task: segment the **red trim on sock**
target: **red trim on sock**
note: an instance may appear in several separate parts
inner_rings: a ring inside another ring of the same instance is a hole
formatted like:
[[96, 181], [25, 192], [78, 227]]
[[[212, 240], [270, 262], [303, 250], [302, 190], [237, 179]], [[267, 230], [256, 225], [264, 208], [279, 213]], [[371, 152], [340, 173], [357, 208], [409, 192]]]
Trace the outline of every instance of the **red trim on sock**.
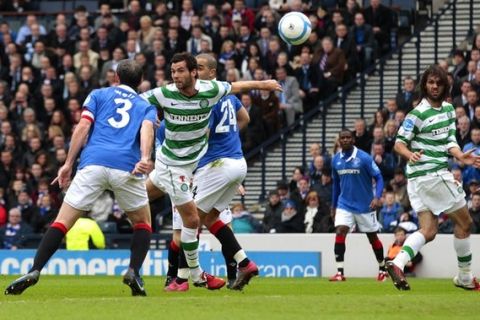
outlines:
[[373, 246], [371, 247], [375, 250], [383, 249], [383, 246], [381, 242], [378, 238], [376, 238], [371, 245]]
[[344, 244], [346, 240], [346, 236], [340, 235], [336, 235], [335, 239], [335, 243], [342, 244]]
[[178, 252], [180, 251], [180, 247], [172, 240], [171, 242], [170, 240], [170, 250], [171, 248], [174, 252]]
[[142, 229], [146, 230], [151, 233], [152, 233], [152, 229], [150, 225], [146, 223], [138, 223], [134, 225], [133, 228], [134, 231]]
[[68, 230], [65, 225], [59, 222], [56, 222], [52, 223], [50, 227], [53, 228], [55, 228], [59, 230], [64, 234], [65, 234], [69, 231]]
[[214, 235], [216, 235], [220, 229], [222, 229], [225, 225], [221, 220], [217, 220], [209, 229], [209, 231]]

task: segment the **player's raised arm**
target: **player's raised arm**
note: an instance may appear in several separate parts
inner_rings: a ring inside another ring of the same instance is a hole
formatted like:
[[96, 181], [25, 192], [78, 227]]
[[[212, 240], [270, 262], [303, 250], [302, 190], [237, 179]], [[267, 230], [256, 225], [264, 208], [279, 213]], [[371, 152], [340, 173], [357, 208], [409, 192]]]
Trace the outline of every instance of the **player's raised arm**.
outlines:
[[233, 82], [231, 85], [231, 94], [235, 94], [251, 90], [259, 90], [278, 91], [282, 91], [282, 88], [280, 84], [275, 80], [264, 80], [262, 81], [245, 81]]

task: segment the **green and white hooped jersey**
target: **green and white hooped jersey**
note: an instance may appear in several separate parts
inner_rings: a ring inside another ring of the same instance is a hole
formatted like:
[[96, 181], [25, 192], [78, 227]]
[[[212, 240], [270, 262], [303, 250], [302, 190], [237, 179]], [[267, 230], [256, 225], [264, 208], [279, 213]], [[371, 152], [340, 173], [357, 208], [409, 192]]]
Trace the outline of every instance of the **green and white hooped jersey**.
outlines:
[[155, 106], [164, 110], [165, 128], [165, 139], [161, 147], [157, 151], [157, 159], [168, 165], [186, 165], [197, 161], [207, 152], [208, 142], [207, 131], [210, 117], [213, 106], [224, 96], [229, 94], [231, 90], [231, 86], [229, 83], [215, 80], [196, 80], [195, 87], [197, 94], [191, 97], [181, 94], [174, 83], [150, 90], [142, 94], [142, 97]]
[[423, 150], [423, 154], [420, 160], [414, 164], [407, 163], [407, 176], [410, 178], [421, 176], [444, 169], [448, 169], [448, 150], [453, 147], [459, 147], [456, 140], [455, 111], [453, 106], [449, 103], [443, 102], [441, 108], [433, 108], [427, 100], [423, 99], [419, 105], [408, 114], [398, 132], [396, 141], [409, 145], [412, 152]]

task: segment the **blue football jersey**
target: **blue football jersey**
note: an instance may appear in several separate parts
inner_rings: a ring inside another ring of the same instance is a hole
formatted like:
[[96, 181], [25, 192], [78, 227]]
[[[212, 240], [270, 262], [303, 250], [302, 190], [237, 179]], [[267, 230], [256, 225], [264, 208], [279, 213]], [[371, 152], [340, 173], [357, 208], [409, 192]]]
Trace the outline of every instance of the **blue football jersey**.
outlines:
[[141, 155], [140, 148], [140, 129], [143, 121], [148, 120], [155, 123], [156, 119], [156, 109], [143, 99], [132, 89], [127, 86], [121, 85], [119, 86], [100, 89], [92, 91], [86, 99], [83, 105], [85, 109], [82, 114], [82, 117], [90, 118], [93, 122], [86, 145], [81, 153], [79, 167], [80, 169], [88, 165], [99, 165], [111, 168], [127, 171], [132, 171], [135, 165], [140, 159]]
[[157, 149], [161, 147], [165, 139], [165, 120], [162, 120], [159, 127], [157, 129], [156, 133], [155, 146]]
[[370, 204], [374, 197], [372, 178], [376, 180], [376, 189], [377, 197], [381, 197], [383, 186], [383, 181], [381, 173], [378, 167], [370, 155], [354, 146], [353, 152], [346, 154], [340, 152], [336, 154], [332, 160], [333, 196], [332, 207], [339, 208], [354, 213], [361, 214], [371, 212]]
[[237, 97], [233, 95], [229, 95], [224, 97], [213, 107], [209, 125], [210, 131], [207, 153], [200, 159], [198, 166], [200, 168], [211, 162], [221, 158], [228, 158], [239, 159], [243, 157], [236, 115], [238, 111], [243, 106]]

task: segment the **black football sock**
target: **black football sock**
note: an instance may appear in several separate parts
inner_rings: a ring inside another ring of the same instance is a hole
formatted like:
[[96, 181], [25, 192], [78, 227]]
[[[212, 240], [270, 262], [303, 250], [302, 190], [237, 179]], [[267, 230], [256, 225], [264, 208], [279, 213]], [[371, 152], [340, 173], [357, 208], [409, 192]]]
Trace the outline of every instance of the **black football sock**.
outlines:
[[142, 265], [150, 247], [150, 241], [152, 232], [151, 225], [144, 223], [139, 223], [133, 226], [134, 231], [131, 242], [131, 248], [130, 263], [129, 267], [133, 269], [136, 276], [139, 276], [139, 272]]
[[168, 260], [169, 264], [168, 268], [167, 275], [168, 276], [173, 278], [177, 276], [178, 267], [179, 263], [179, 253], [180, 249], [175, 243], [173, 240], [171, 240], [168, 249]]
[[54, 222], [47, 230], [41, 241], [36, 253], [34, 260], [33, 265], [29, 272], [35, 271], [41, 271], [45, 265], [51, 257], [58, 249], [64, 237], [68, 230], [63, 224], [58, 222]]

